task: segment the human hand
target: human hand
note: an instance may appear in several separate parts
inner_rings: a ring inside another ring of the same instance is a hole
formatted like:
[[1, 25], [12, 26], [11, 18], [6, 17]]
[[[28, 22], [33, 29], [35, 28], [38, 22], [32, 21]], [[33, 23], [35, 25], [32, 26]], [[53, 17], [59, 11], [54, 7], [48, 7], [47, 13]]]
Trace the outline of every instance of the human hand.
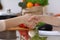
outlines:
[[[10, 23], [8, 24], [7, 25], [6, 29], [12, 28], [13, 26], [13, 28], [22, 23], [25, 24], [26, 24], [27, 27], [31, 29], [34, 29], [36, 25], [40, 20], [40, 17], [36, 15], [26, 14], [27, 15], [17, 17], [12, 19], [8, 19], [6, 22]], [[12, 22], [12, 23], [11, 24], [11, 22]], [[9, 25], [10, 25], [10, 26], [9, 27]]]
[[33, 15], [27, 20], [32, 23], [29, 25], [27, 26], [32, 29], [35, 28], [36, 25], [39, 21], [40, 23], [40, 16], [36, 15]]
[[38, 15], [26, 14], [23, 16], [23, 18], [26, 23], [24, 24], [26, 24], [28, 28], [33, 29], [35, 28], [36, 24], [40, 21], [40, 17]]

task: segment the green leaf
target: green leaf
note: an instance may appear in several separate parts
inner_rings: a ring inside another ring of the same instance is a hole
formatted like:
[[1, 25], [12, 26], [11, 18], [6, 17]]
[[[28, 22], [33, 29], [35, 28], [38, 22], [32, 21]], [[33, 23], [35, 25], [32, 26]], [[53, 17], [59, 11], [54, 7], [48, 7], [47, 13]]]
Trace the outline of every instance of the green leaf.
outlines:
[[40, 37], [39, 32], [38, 34], [38, 30], [35, 30], [36, 32], [35, 36], [30, 39], [33, 40], [46, 40], [48, 38], [46, 37]]
[[41, 6], [49, 5], [48, 4], [48, 0], [38, 0], [38, 3], [42, 5]]
[[37, 3], [41, 5], [41, 6], [45, 6], [48, 5], [48, 0], [26, 0], [23, 2], [19, 2], [19, 4], [17, 4], [23, 8], [26, 8], [26, 4], [29, 2], [32, 2], [33, 4]]
[[36, 0], [26, 0], [26, 2], [29, 2], [36, 3]]
[[41, 39], [38, 33], [38, 30], [35, 30], [36, 32], [35, 36], [30, 39], [32, 40], [40, 40]]
[[[37, 26], [34, 30], [36, 34], [35, 35], [35, 36], [30, 39], [32, 40], [46, 40], [48, 38], [46, 37], [40, 37], [38, 30], [38, 28]], [[46, 24], [44, 22], [40, 22], [36, 25], [41, 25], [41, 26]]]
[[19, 4], [18, 5], [23, 8], [26, 8], [26, 2], [19, 2]]
[[43, 22], [39, 22], [36, 26], [36, 27], [45, 25], [45, 23]]

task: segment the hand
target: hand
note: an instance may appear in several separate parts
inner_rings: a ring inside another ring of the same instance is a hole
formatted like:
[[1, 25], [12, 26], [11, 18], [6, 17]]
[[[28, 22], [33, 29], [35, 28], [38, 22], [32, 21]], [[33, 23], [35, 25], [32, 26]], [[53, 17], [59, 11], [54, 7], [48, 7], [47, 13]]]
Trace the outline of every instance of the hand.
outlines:
[[40, 17], [37, 15], [32, 15], [29, 19], [28, 21], [30, 21], [34, 20], [34, 24], [35, 22], [36, 24], [40, 21]]
[[[35, 28], [36, 24], [40, 21], [40, 17], [36, 15], [26, 14], [26, 15], [15, 18], [11, 19], [7, 19], [10, 21], [7, 21], [9, 24], [8, 23], [6, 29], [10, 28], [15, 27], [19, 24], [24, 23], [26, 24], [28, 28], [33, 29]], [[10, 23], [13, 22], [15, 23]], [[10, 25], [10, 26], [9, 27], [9, 25]]]
[[25, 14], [23, 17], [23, 19], [27, 21], [28, 22], [27, 27], [29, 27], [31, 29], [35, 28], [36, 24], [40, 21], [39, 16], [37, 15]]

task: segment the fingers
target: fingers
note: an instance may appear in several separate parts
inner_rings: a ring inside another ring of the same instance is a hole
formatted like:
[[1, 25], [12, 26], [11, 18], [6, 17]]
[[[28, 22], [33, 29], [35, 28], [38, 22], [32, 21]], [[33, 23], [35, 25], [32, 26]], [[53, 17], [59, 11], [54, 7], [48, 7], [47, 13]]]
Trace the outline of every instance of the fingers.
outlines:
[[27, 20], [30, 21], [34, 20], [38, 21], [38, 20], [37, 16], [34, 15], [32, 16]]
[[34, 15], [32, 15], [28, 20], [29, 22], [33, 22], [27, 26], [32, 29], [35, 28], [35, 27], [39, 21], [40, 20], [38, 16]]
[[24, 16], [24, 20], [28, 21], [29, 23], [28, 22], [27, 26], [32, 29], [35, 28], [35, 27], [39, 21], [40, 20], [38, 15], [37, 15], [25, 14]]
[[36, 25], [33, 21], [32, 23], [27, 26], [31, 29], [34, 29]]
[[32, 16], [28, 19], [29, 22], [33, 21], [35, 21], [33, 22], [37, 24], [40, 20], [39, 16], [34, 15]]

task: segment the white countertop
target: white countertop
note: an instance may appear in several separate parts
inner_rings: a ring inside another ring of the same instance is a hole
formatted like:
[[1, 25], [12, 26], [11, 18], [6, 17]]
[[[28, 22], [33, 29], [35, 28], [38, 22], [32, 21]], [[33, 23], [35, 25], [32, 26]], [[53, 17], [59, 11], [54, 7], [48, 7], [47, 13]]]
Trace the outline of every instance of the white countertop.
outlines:
[[42, 36], [60, 36], [60, 31], [39, 31], [39, 34]]

